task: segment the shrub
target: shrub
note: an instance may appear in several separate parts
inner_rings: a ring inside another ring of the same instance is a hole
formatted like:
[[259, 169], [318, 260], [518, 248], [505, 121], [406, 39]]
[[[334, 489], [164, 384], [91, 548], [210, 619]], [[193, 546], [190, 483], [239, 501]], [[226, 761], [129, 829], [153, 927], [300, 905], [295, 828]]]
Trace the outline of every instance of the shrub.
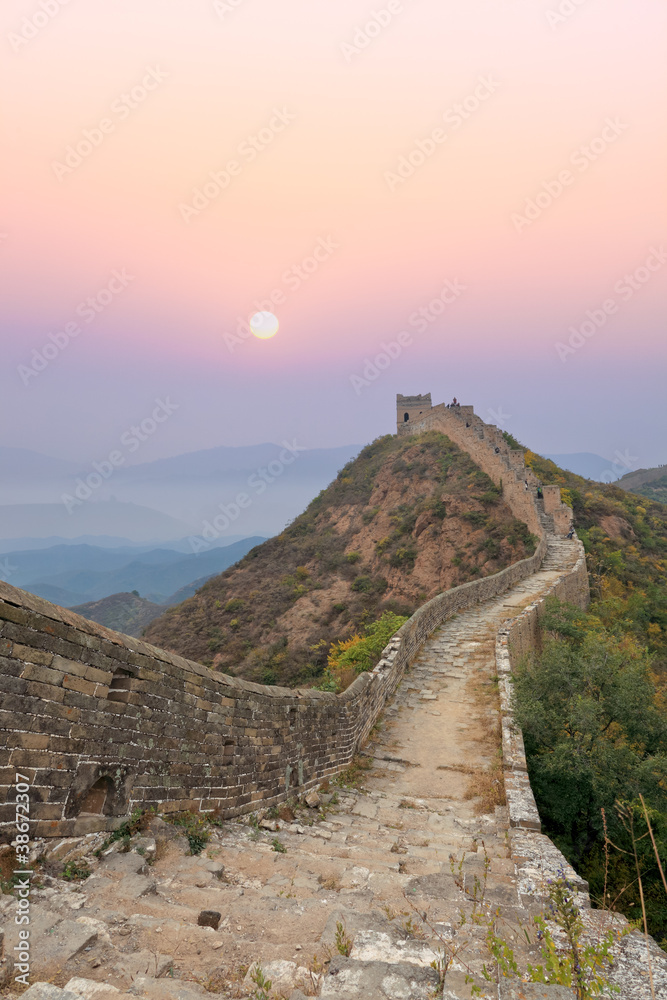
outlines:
[[188, 811], [177, 814], [172, 817], [167, 817], [167, 821], [182, 828], [189, 845], [191, 855], [199, 855], [211, 838], [210, 822], [208, 817]]
[[403, 566], [407, 568], [412, 568], [417, 557], [418, 553], [416, 548], [411, 545], [406, 547], [399, 547], [389, 558], [390, 565], [395, 568]]
[[69, 881], [82, 880], [86, 879], [91, 875], [91, 871], [86, 861], [81, 861], [71, 860], [65, 865], [62, 872], [62, 878]]
[[[592, 896], [601, 900], [605, 878], [605, 830], [601, 809], [605, 810], [611, 842], [627, 853], [617, 858], [608, 873], [608, 891], [613, 899], [621, 893], [620, 906], [632, 920], [642, 916], [630, 835], [615, 804], [625, 802], [642, 836], [646, 833], [638, 796], [641, 792], [651, 812], [651, 821], [662, 852], [667, 845], [667, 721], [660, 707], [650, 660], [644, 648], [627, 636], [613, 634], [593, 615], [550, 601], [542, 624], [550, 631], [541, 654], [523, 662], [515, 672], [516, 717], [523, 731], [532, 785], [546, 830], [578, 871], [590, 882]], [[650, 840], [645, 836], [637, 845], [650, 930], [659, 940], [667, 937], [667, 902], [655, 867]]]
[[349, 639], [332, 644], [328, 660], [329, 670], [339, 673], [349, 668], [353, 668], [356, 674], [372, 669], [389, 641], [408, 618], [385, 611], [379, 619], [364, 628], [363, 635], [358, 634]]
[[468, 511], [462, 515], [464, 519], [476, 527], [484, 527], [487, 523], [487, 515], [481, 512], [475, 511]]

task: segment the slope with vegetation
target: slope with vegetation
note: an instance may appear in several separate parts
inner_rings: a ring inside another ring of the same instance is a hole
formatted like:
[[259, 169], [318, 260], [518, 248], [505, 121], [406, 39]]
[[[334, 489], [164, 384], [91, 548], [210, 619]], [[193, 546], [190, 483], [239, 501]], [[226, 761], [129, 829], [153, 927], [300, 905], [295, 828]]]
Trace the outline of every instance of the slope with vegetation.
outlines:
[[531, 779], [545, 830], [579, 872], [590, 881], [592, 899], [612, 904], [641, 925], [646, 910], [649, 931], [667, 947], [667, 896], [651, 837], [664, 864], [667, 853], [667, 506], [613, 486], [585, 480], [528, 451], [525, 459], [545, 484], [560, 484], [564, 500], [572, 505], [576, 529], [586, 548], [592, 599], [587, 613], [553, 603], [543, 621], [544, 641], [542, 652], [520, 666], [516, 679], [517, 716], [523, 728]]
[[142, 597], [136, 592], [114, 594], [100, 600], [88, 602], [71, 608], [72, 611], [113, 630], [119, 631], [127, 635], [139, 637], [146, 626], [153, 620], [165, 612], [164, 606], [150, 601]]
[[618, 484], [621, 488], [645, 497], [650, 500], [656, 500], [662, 503], [667, 503], [667, 466], [663, 465], [656, 468], [648, 469], [641, 469], [635, 472], [628, 473], [619, 480]]
[[209, 582], [192, 598], [148, 625], [147, 640], [223, 671], [264, 683], [332, 685], [332, 671], [349, 646], [339, 646], [358, 636], [365, 642], [341, 661], [340, 669], [365, 669], [377, 660], [377, 646], [388, 630], [435, 594], [479, 576], [491, 574], [533, 553], [536, 541], [522, 522], [516, 521], [491, 479], [444, 435], [433, 432], [408, 438], [386, 435], [365, 448], [282, 534], [253, 549], [239, 564]]

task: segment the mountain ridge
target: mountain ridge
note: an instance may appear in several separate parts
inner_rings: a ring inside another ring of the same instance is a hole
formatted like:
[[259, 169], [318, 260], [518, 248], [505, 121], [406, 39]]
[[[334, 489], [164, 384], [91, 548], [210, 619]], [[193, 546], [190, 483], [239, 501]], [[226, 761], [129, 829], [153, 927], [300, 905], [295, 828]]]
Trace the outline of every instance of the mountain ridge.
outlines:
[[430, 596], [480, 575], [488, 575], [534, 552], [535, 541], [524, 524], [517, 522], [491, 479], [445, 435], [433, 432], [413, 437], [386, 436], [365, 447], [282, 533], [250, 551], [239, 564], [207, 582], [194, 597], [150, 623], [145, 634], [149, 642], [221, 670], [266, 683], [304, 683], [322, 675], [331, 641], [348, 638], [381, 613], [410, 614]]

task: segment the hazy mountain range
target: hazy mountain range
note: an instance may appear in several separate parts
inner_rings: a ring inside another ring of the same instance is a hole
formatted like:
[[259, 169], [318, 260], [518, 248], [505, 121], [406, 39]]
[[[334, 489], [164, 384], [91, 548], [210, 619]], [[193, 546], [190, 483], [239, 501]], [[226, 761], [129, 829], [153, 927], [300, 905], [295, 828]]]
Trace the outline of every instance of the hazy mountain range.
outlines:
[[[1, 550], [8, 551], [7, 541], [54, 536], [59, 539], [75, 539], [84, 536], [110, 536], [136, 543], [154, 544], [203, 533], [206, 525], [222, 512], [220, 536], [272, 535], [278, 531], [332, 480], [341, 467], [360, 450], [357, 444], [338, 448], [302, 450], [296, 440], [281, 444], [212, 448], [143, 464], [112, 466], [107, 455], [83, 464], [47, 457], [25, 449], [0, 447], [0, 528]], [[241, 509], [236, 502], [240, 494], [248, 499]]]
[[255, 536], [236, 542], [232, 545], [189, 554], [167, 549], [122, 549], [110, 550], [88, 545], [59, 545], [46, 549], [9, 552], [0, 558], [0, 578], [63, 607], [71, 607], [99, 600], [118, 593], [135, 591], [153, 603], [164, 604], [178, 603], [189, 596], [209, 578], [222, 572], [265, 539]]

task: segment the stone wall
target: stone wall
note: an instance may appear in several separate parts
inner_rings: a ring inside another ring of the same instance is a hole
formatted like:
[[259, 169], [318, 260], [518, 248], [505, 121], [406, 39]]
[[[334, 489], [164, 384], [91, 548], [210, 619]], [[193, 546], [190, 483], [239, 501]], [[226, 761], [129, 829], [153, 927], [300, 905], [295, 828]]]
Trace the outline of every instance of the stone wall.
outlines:
[[538, 601], [531, 604], [499, 631], [496, 644], [496, 662], [500, 689], [504, 779], [511, 828], [540, 831], [541, 826], [539, 814], [529, 780], [522, 734], [513, 719], [511, 675], [518, 661], [528, 653], [540, 648], [540, 622], [547, 598], [551, 596], [583, 608], [587, 607], [589, 600], [589, 586], [585, 552], [581, 543], [577, 542], [579, 554], [574, 568], [557, 579]]
[[30, 776], [34, 837], [66, 836], [115, 827], [137, 805], [157, 807], [161, 811], [216, 810], [226, 818], [273, 804], [296, 792], [300, 793], [346, 766], [363, 743], [424, 639], [446, 618], [478, 602], [502, 593], [536, 570], [543, 557], [544, 541], [533, 556], [496, 574], [452, 589], [426, 603], [397, 633], [374, 671], [360, 676], [343, 695], [262, 686], [212, 672], [209, 668], [107, 629], [9, 585], [0, 582], [0, 764], [0, 822], [8, 834], [14, 814], [12, 786], [17, 769]]
[[[544, 531], [534, 499], [537, 480], [531, 469], [524, 467], [523, 451], [510, 448], [498, 427], [484, 423], [475, 413], [472, 406], [461, 406], [453, 410], [441, 403], [404, 422], [403, 415], [410, 410], [403, 408], [403, 400], [417, 397], [403, 397], [399, 395], [397, 399], [397, 433], [401, 436], [435, 430], [445, 434], [486, 472], [495, 483], [503, 488], [503, 496], [516, 518], [524, 522], [536, 536], [542, 537]], [[545, 487], [545, 510], [551, 516], [558, 534], [566, 534], [572, 517], [571, 509], [560, 502], [560, 487]], [[547, 499], [547, 490], [558, 491]]]
[[[266, 807], [305, 790], [348, 765], [368, 735], [426, 636], [450, 616], [507, 590], [539, 569], [547, 549], [546, 535], [531, 492], [524, 489], [523, 473], [497, 428], [485, 426], [468, 406], [456, 412], [435, 406], [409, 426], [409, 433], [434, 428], [444, 431], [502, 486], [515, 516], [526, 522], [539, 539], [535, 555], [495, 574], [447, 591], [422, 606], [392, 639], [375, 671], [361, 675], [343, 695], [262, 686], [217, 673], [199, 664], [112, 631], [4, 583], [0, 583], [0, 794], [0, 836], [9, 837], [14, 816], [14, 780], [17, 769], [30, 777], [33, 837], [65, 836], [116, 827], [136, 806], [156, 806], [161, 812], [217, 810], [224, 819]], [[414, 405], [425, 406], [431, 397], [414, 397]]]

